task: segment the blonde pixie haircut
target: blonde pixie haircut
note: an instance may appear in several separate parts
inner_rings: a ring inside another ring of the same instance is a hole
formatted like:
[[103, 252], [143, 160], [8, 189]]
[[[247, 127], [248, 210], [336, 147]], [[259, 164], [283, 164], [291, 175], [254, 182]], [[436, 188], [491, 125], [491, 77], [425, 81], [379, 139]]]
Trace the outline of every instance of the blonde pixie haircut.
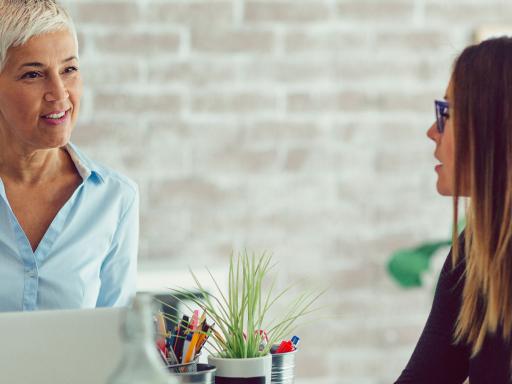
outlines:
[[76, 32], [74, 24], [69, 14], [65, 8], [54, 0], [0, 0], [0, 73], [3, 69], [7, 58], [7, 52], [10, 47], [15, 47], [25, 44], [30, 38], [47, 33], [62, 30], [67, 30], [73, 35], [78, 51], [78, 45]]

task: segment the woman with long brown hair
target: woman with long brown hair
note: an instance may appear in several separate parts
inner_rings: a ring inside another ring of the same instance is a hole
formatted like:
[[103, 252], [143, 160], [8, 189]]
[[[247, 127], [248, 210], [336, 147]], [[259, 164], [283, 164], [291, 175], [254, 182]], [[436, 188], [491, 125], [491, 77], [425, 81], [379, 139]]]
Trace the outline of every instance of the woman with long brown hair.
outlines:
[[[441, 195], [453, 196], [453, 216], [454, 226], [452, 251], [442, 269], [430, 315], [410, 361], [396, 383], [401, 384], [409, 383], [450, 384], [463, 383], [469, 376], [470, 384], [489, 383], [498, 384], [511, 382], [512, 286], [512, 38], [503, 37], [489, 40], [466, 48], [456, 60], [444, 100], [435, 101], [437, 120], [426, 133], [436, 144], [435, 157], [441, 162], [436, 166], [438, 191]], [[460, 198], [467, 198], [466, 227], [459, 237], [457, 223]]]

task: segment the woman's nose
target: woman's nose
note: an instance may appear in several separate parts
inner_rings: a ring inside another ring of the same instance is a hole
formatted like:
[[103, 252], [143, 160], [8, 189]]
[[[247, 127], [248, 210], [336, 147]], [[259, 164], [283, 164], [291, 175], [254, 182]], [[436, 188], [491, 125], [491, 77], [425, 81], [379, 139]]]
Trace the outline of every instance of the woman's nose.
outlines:
[[438, 123], [434, 122], [427, 131], [427, 137], [434, 141], [437, 141], [438, 136], [439, 138], [439, 133], [437, 129], [437, 124]]
[[58, 77], [54, 79], [51, 79], [49, 84], [48, 89], [44, 97], [46, 101], [51, 102], [64, 100], [68, 98], [69, 94], [61, 78]]

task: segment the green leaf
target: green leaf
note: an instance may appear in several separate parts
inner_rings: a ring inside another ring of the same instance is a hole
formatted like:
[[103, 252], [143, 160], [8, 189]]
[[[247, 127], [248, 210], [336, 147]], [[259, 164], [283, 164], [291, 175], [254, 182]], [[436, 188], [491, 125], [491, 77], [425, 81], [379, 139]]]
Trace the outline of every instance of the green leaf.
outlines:
[[394, 253], [388, 263], [388, 270], [393, 278], [403, 287], [415, 287], [422, 286], [421, 275], [430, 268], [429, 267], [431, 258], [438, 249], [451, 245], [451, 240], [442, 241], [425, 243], [415, 248], [399, 250]]

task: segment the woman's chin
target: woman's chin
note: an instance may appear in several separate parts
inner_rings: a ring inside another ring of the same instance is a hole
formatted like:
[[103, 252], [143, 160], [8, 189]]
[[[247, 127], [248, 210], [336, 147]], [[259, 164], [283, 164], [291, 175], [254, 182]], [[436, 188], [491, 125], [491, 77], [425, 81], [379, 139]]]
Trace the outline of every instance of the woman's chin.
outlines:
[[40, 146], [42, 149], [45, 148], [47, 149], [58, 148], [62, 147], [68, 144], [70, 140], [70, 135], [63, 135], [56, 137], [48, 138]]
[[438, 180], [436, 187], [439, 194], [443, 196], [453, 196], [453, 192], [451, 187], [447, 185], [440, 180]]

